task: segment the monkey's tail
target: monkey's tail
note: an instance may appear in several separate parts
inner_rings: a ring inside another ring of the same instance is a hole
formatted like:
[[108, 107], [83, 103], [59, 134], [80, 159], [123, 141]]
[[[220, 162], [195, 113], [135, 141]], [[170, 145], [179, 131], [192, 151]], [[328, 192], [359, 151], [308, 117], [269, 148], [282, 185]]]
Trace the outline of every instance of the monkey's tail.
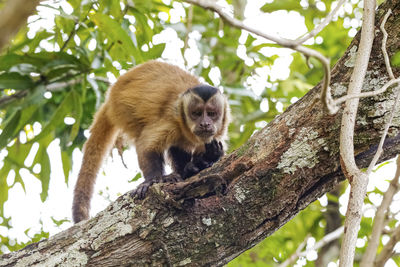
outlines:
[[107, 115], [107, 106], [103, 105], [100, 110], [96, 114], [91, 129], [91, 134], [84, 146], [84, 152], [83, 159], [77, 182], [74, 191], [74, 196], [72, 209], [73, 221], [76, 223], [89, 218], [90, 203], [96, 178], [99, 170], [105, 157], [112, 147], [115, 141], [117, 134], [117, 130], [114, 124], [112, 123]]

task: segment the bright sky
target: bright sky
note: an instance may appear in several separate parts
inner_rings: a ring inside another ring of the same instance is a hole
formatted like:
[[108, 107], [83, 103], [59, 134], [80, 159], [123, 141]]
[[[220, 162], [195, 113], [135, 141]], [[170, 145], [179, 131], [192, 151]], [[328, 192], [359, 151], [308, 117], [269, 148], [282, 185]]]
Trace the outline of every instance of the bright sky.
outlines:
[[[49, 195], [46, 202], [42, 203], [40, 199], [41, 185], [39, 181], [27, 171], [22, 170], [21, 174], [27, 189], [26, 194], [18, 183], [9, 192], [9, 199], [5, 205], [5, 216], [11, 216], [13, 228], [7, 233], [5, 228], [0, 226], [0, 233], [25, 242], [36, 233], [40, 231], [39, 221], [42, 220], [44, 229], [53, 235], [63, 229], [70, 227], [73, 223], [65, 223], [59, 228], [55, 227], [51, 219], [61, 220], [66, 218], [71, 219], [71, 207], [73, 191], [82, 158], [82, 153], [76, 149], [73, 154], [73, 169], [68, 184], [65, 184], [61, 163], [59, 140], [54, 140], [47, 150], [50, 155], [52, 169], [49, 190]], [[124, 167], [117, 152], [113, 151], [113, 158], [109, 157], [103, 169], [98, 178], [92, 203], [91, 216], [105, 208], [109, 203], [120, 195], [134, 188], [140, 181], [133, 183], [127, 183], [139, 170], [134, 148], [124, 152], [124, 159], [129, 169]], [[307, 32], [304, 20], [298, 13], [281, 11], [268, 15], [263, 14], [258, 10], [266, 1], [249, 1], [245, 13], [246, 23], [272, 34], [278, 34], [282, 37], [293, 39]], [[258, 96], [266, 86], [266, 75], [270, 76], [271, 80], [286, 79], [289, 74], [288, 67], [292, 60], [291, 51], [287, 49], [275, 48], [267, 48], [264, 52], [267, 57], [278, 53], [280, 56], [272, 67], [264, 67], [255, 70], [256, 75], [247, 79], [247, 84], [253, 91]], [[180, 52], [183, 43], [171, 27], [153, 38], [154, 43], [163, 42], [167, 44], [162, 56], [164, 60], [184, 67], [184, 60]], [[376, 186], [382, 191], [386, 191], [390, 180], [394, 174], [393, 164], [388, 164], [372, 174], [368, 190], [372, 191]], [[30, 25], [29, 37], [34, 37], [36, 31], [42, 27], [51, 30], [54, 25], [53, 19], [55, 10], [44, 7], [38, 7], [40, 16], [46, 18]], [[201, 32], [195, 31], [190, 35], [189, 48], [185, 54], [189, 67], [196, 66], [200, 60], [200, 54], [195, 41], [201, 38]], [[174, 2], [174, 9], [171, 13], [172, 21], [180, 21], [185, 14], [182, 4]], [[237, 55], [251, 66], [254, 62], [246, 55], [244, 45], [238, 47]], [[217, 87], [221, 79], [219, 68], [215, 68], [211, 71], [210, 78]], [[46, 1], [52, 5], [61, 6], [67, 13], [72, 11], [71, 7], [63, 1], [56, 3], [52, 1]], [[345, 213], [347, 201], [347, 196], [340, 198], [341, 214]], [[380, 195], [370, 193], [372, 202], [377, 206], [381, 200]], [[366, 216], [373, 216], [375, 211], [371, 205], [366, 205]], [[396, 194], [396, 203], [391, 208], [400, 210], [400, 195]], [[43, 41], [42, 46], [52, 50], [53, 46]], [[323, 205], [327, 205], [327, 199], [324, 195], [320, 200]], [[240, 39], [243, 44], [248, 33], [243, 33]], [[6, 179], [10, 185], [14, 178], [12, 174]], [[310, 260], [315, 259], [315, 252], [306, 257]], [[366, 240], [359, 239], [358, 245], [362, 246]], [[115, 78], [111, 73], [108, 77], [112, 83]], [[341, 12], [352, 12], [346, 6]], [[356, 23], [349, 20], [348, 24], [357, 27]], [[33, 16], [28, 21], [34, 21], [38, 16]], [[396, 266], [392, 261], [385, 266]], [[23, 233], [29, 227], [28, 236]], [[208, 59], [204, 59], [202, 64], [207, 64]], [[325, 5], [321, 2], [320, 8], [324, 9]], [[274, 27], [264, 27], [264, 25], [274, 25]], [[5, 252], [8, 252], [4, 248], [0, 248]], [[316, 38], [317, 42], [323, 41]], [[259, 39], [259, 43], [265, 40]], [[93, 47], [97, 44], [92, 42]], [[335, 264], [328, 267], [335, 267]], [[160, 13], [160, 18], [164, 17]], [[103, 192], [100, 196], [99, 192]], [[299, 266], [303, 265], [299, 262]]]

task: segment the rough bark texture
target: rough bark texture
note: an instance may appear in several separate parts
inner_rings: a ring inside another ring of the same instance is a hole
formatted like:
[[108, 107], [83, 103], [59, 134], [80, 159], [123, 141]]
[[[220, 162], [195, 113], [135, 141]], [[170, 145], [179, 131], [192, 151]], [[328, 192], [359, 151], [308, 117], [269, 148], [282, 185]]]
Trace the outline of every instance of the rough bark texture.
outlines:
[[[182, 183], [151, 186], [148, 196], [142, 201], [132, 200], [127, 193], [96, 216], [48, 239], [29, 246], [17, 252], [1, 256], [0, 266], [146, 266], [150, 265], [193, 266], [220, 266], [256, 244], [278, 229], [313, 201], [332, 189], [344, 178], [340, 169], [338, 145], [341, 113], [330, 117], [324, 113], [319, 99], [320, 89], [319, 84], [300, 100], [256, 134], [243, 146], [224, 158], [211, 168]], [[362, 100], [357, 121], [355, 144], [359, 167], [367, 166], [375, 151], [382, 130], [394, 100], [394, 92], [390, 89], [382, 95]], [[331, 86], [336, 97], [344, 94], [350, 77], [359, 39], [357, 35], [348, 50], [333, 70]], [[374, 46], [364, 86], [364, 91], [377, 89], [388, 80], [380, 48], [381, 35], [377, 26]], [[400, 49], [400, 2], [388, 1], [378, 10], [376, 26], [389, 6], [394, 12], [385, 26], [389, 34], [388, 51], [390, 55]], [[400, 117], [397, 106], [397, 112], [387, 140], [382, 160], [391, 158], [400, 152]], [[395, 69], [395, 76], [399, 76], [399, 69]]]

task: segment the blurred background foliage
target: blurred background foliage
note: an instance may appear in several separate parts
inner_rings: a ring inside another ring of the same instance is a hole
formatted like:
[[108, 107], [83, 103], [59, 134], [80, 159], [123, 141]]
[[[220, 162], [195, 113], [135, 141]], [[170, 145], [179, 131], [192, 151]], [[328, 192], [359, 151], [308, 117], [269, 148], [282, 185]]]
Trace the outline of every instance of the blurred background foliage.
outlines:
[[[52, 168], [47, 148], [53, 140], [58, 139], [65, 182], [69, 182], [72, 166], [72, 151], [81, 148], [86, 139], [84, 132], [88, 129], [96, 109], [103, 101], [106, 90], [113, 81], [128, 69], [147, 60], [162, 58], [167, 61], [175, 63], [202, 77], [206, 82], [222, 88], [229, 97], [234, 120], [229, 129], [231, 151], [238, 148], [257, 130], [265, 126], [321, 80], [323, 73], [319, 62], [279, 47], [271, 43], [230, 26], [213, 13], [198, 7], [171, 0], [127, 0], [117, 1], [62, 0], [57, 1], [42, 1], [38, 8], [39, 12], [29, 18], [27, 26], [16, 35], [12, 43], [0, 55], [0, 159], [0, 253], [14, 251], [48, 236], [44, 228], [29, 235], [30, 242], [21, 242], [7, 234], [13, 227], [10, 218], [4, 215], [4, 204], [8, 201], [10, 189], [19, 184], [27, 191], [21, 171], [26, 170], [40, 181], [42, 189], [40, 197], [44, 203], [47, 199]], [[306, 240], [319, 240], [340, 226], [343, 216], [339, 211], [339, 198], [347, 187], [343, 186], [311, 205], [270, 237], [228, 264], [230, 266], [275, 266], [284, 261]], [[361, 11], [359, 0], [352, 0], [342, 9], [337, 18], [316, 37], [307, 42], [308, 46], [318, 50], [331, 59], [332, 65], [341, 57], [360, 25]], [[335, 1], [327, 0], [274, 0], [258, 5], [262, 12], [286, 16], [295, 15], [302, 17], [306, 29], [311, 30], [330, 12]], [[321, 249], [319, 259], [313, 253], [297, 261], [298, 266], [327, 266], [321, 259], [337, 260], [337, 252], [326, 254]], [[246, 0], [226, 1], [234, 11], [236, 17], [246, 19]], [[272, 75], [282, 55], [289, 59], [282, 76]], [[371, 228], [371, 219], [364, 218], [361, 237], [367, 236]], [[69, 218], [58, 220], [52, 218], [55, 225], [61, 227]], [[52, 27], [43, 27], [49, 20], [47, 13], [53, 14], [50, 18]], [[274, 25], [262, 25], [266, 30], [273, 29]], [[337, 242], [331, 242], [329, 247], [338, 248]], [[366, 248], [362, 246], [357, 249], [361, 252]], [[134, 180], [141, 176], [133, 174]]]

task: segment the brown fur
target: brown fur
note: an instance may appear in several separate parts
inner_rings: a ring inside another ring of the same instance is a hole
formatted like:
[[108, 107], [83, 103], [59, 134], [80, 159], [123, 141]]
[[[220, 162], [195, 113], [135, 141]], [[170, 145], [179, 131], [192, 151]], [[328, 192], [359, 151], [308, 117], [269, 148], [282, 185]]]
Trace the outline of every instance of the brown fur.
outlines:
[[[198, 78], [175, 66], [157, 61], [150, 61], [132, 69], [120, 77], [110, 89], [106, 100], [95, 116], [91, 129], [91, 134], [84, 147], [83, 161], [74, 193], [73, 208], [73, 215], [74, 223], [89, 218], [90, 201], [97, 174], [105, 157], [114, 144], [117, 136], [123, 134], [135, 145], [138, 156], [139, 165], [147, 181], [147, 177], [153, 178], [164, 174], [163, 165], [163, 155], [172, 145], [190, 153], [204, 149], [204, 143], [208, 141], [194, 135], [184, 109], [187, 109], [187, 97], [181, 96], [184, 92], [200, 84]], [[224, 114], [219, 122], [217, 133], [211, 138], [225, 142], [229, 112], [225, 97], [218, 97], [219, 104], [224, 106]]]

